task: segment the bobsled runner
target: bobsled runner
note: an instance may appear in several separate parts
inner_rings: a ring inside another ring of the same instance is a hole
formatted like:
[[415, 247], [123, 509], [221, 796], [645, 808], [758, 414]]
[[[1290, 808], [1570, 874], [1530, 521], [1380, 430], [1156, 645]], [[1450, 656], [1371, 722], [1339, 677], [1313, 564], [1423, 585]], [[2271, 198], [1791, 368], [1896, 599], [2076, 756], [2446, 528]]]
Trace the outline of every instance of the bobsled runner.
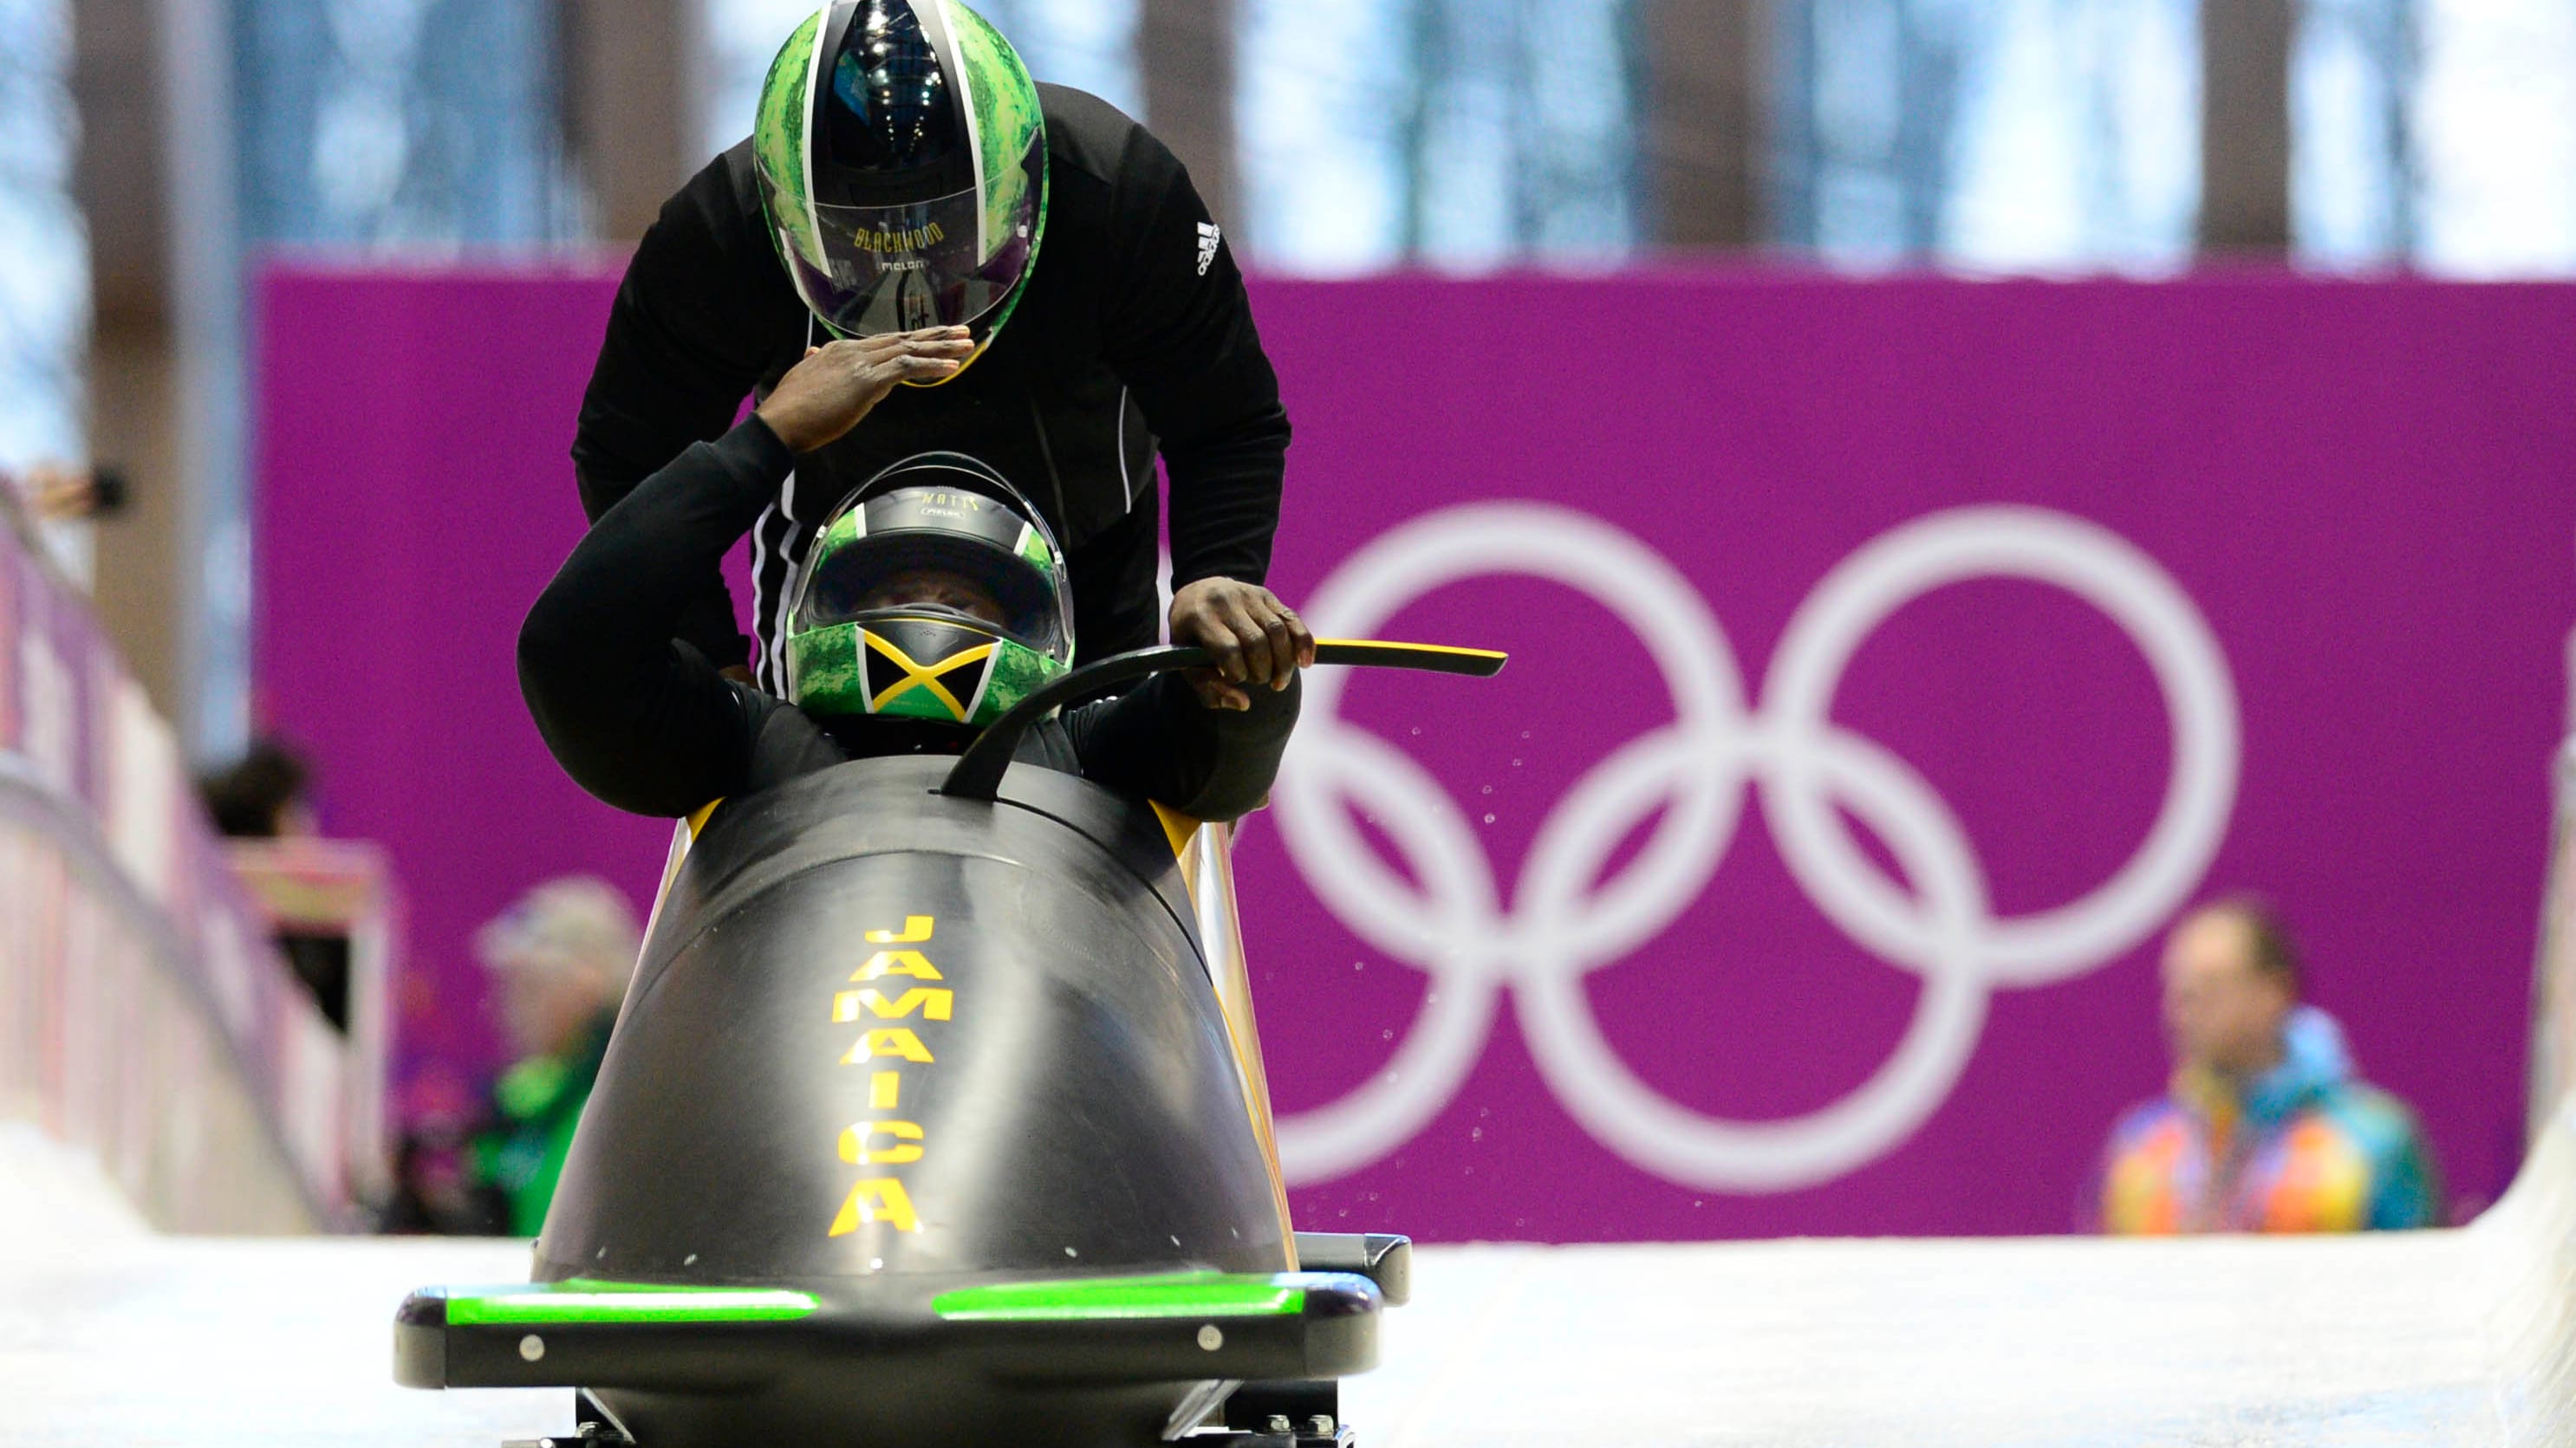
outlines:
[[[1406, 1299], [1409, 1247], [1403, 1237], [1296, 1233], [1289, 1220], [1232, 896], [1226, 833], [1056, 771], [1008, 766], [1022, 731], [1060, 704], [1160, 670], [1206, 665], [1204, 650], [1162, 647], [1106, 659], [1067, 674], [991, 725], [962, 756], [856, 759], [702, 813], [680, 831], [638, 968], [538, 1243], [531, 1283], [415, 1291], [396, 1317], [396, 1378], [414, 1388], [573, 1387], [577, 1441], [675, 1448], [1221, 1445], [1345, 1445], [1334, 1380], [1374, 1366], [1380, 1305]], [[1316, 662], [1492, 675], [1500, 653], [1326, 640]]]

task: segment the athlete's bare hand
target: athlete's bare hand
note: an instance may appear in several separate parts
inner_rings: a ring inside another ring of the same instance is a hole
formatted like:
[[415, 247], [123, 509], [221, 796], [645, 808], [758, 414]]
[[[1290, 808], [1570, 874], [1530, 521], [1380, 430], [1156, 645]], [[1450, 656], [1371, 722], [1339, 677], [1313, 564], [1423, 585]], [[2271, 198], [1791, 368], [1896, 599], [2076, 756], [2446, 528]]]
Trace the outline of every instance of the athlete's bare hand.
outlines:
[[1192, 671], [1191, 680], [1206, 708], [1245, 710], [1251, 706], [1245, 684], [1285, 689], [1297, 669], [1313, 665], [1315, 640], [1301, 619], [1265, 587], [1232, 579], [1213, 577], [1193, 581], [1174, 593], [1169, 619], [1170, 635], [1175, 644], [1205, 646], [1218, 657], [1215, 669]]
[[846, 340], [815, 348], [783, 376], [755, 412], [791, 451], [801, 454], [831, 443], [849, 431], [902, 381], [935, 381], [955, 374], [975, 349], [966, 327], [948, 327]]

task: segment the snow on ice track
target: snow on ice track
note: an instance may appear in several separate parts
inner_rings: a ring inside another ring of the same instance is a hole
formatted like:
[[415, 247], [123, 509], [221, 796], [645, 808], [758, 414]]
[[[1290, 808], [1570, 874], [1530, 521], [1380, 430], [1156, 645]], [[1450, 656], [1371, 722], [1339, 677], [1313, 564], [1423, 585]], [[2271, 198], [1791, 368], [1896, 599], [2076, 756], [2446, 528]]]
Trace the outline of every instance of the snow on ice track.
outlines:
[[[2562, 1111], [2507, 1202], [2469, 1230], [2368, 1237], [2127, 1243], [2084, 1241], [1828, 1241], [1660, 1246], [1423, 1248], [1413, 1304], [1389, 1314], [1382, 1368], [1345, 1386], [1345, 1411], [1370, 1448], [1523, 1445], [2163, 1445], [2576, 1445], [2576, 1112]], [[389, 1376], [392, 1310], [412, 1286], [523, 1278], [523, 1242], [156, 1238], [88, 1200], [72, 1166], [0, 1150], [0, 1228], [0, 1443], [12, 1448], [143, 1448], [148, 1445], [484, 1447], [569, 1426], [568, 1395], [557, 1391], [423, 1393], [396, 1388]]]

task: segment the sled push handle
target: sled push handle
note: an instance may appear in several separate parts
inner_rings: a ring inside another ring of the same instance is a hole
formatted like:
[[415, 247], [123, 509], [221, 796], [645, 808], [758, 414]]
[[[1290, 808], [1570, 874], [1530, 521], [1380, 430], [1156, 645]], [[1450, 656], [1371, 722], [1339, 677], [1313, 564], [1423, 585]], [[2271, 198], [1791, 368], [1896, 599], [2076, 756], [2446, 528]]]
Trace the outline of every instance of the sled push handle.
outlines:
[[[1114, 686], [1168, 671], [1215, 666], [1215, 654], [1202, 647], [1164, 645], [1122, 653], [1084, 665], [1038, 689], [985, 729], [958, 760], [937, 792], [949, 797], [993, 801], [1026, 728], [1070, 702]], [[1386, 667], [1488, 678], [1500, 671], [1508, 657], [1499, 651], [1369, 640], [1317, 640], [1315, 654], [1316, 666]]]

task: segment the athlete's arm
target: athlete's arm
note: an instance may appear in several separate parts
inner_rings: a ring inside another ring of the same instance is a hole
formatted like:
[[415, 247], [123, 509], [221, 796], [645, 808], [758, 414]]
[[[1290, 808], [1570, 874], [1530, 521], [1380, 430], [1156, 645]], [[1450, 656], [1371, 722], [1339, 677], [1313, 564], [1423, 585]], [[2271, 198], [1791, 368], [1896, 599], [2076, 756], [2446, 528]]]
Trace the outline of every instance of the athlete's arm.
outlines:
[[[766, 369], [795, 354], [803, 314], [758, 223], [759, 208], [733, 172], [748, 163], [730, 153], [717, 158], [668, 201], [629, 262], [581, 408], [572, 454], [585, 512], [594, 521], [689, 445], [722, 437]], [[712, 567], [694, 582], [676, 632], [719, 665], [743, 663], [749, 655], [721, 577]]]
[[1232, 820], [1260, 806], [1268, 794], [1298, 714], [1300, 689], [1293, 672], [1285, 689], [1254, 689], [1243, 710], [1205, 707], [1186, 678], [1173, 674], [1156, 675], [1128, 693], [1068, 710], [1062, 717], [1085, 778], [1125, 793], [1150, 799], [1202, 820]]
[[747, 530], [792, 465], [792, 455], [765, 423], [754, 417], [713, 443], [696, 442], [613, 504], [588, 531], [530, 611], [519, 636], [518, 669], [523, 696], [550, 751], [573, 780], [602, 802], [639, 814], [676, 818], [740, 789], [749, 764], [755, 695], [726, 678], [698, 648], [674, 635], [727, 548]]
[[1111, 210], [1119, 272], [1107, 289], [1103, 316], [1104, 358], [1130, 386], [1159, 442], [1170, 481], [1168, 518], [1172, 560], [1172, 638], [1216, 650], [1220, 680], [1201, 679], [1202, 698], [1241, 708], [1245, 685], [1276, 685], [1312, 659], [1312, 637], [1263, 585], [1279, 516], [1289, 424], [1230, 248], [1176, 157], [1141, 126], [1130, 131]]
[[548, 747], [573, 779], [602, 801], [637, 813], [677, 817], [739, 790], [748, 770], [755, 723], [772, 701], [722, 676], [699, 649], [673, 635], [698, 586], [772, 498], [799, 454], [845, 434], [903, 378], [929, 379], [952, 373], [969, 345], [959, 334], [925, 332], [834, 343], [811, 353], [784, 376], [754, 416], [713, 443], [697, 442], [624, 496], [594, 524], [532, 609], [519, 637], [519, 670], [523, 693]]

